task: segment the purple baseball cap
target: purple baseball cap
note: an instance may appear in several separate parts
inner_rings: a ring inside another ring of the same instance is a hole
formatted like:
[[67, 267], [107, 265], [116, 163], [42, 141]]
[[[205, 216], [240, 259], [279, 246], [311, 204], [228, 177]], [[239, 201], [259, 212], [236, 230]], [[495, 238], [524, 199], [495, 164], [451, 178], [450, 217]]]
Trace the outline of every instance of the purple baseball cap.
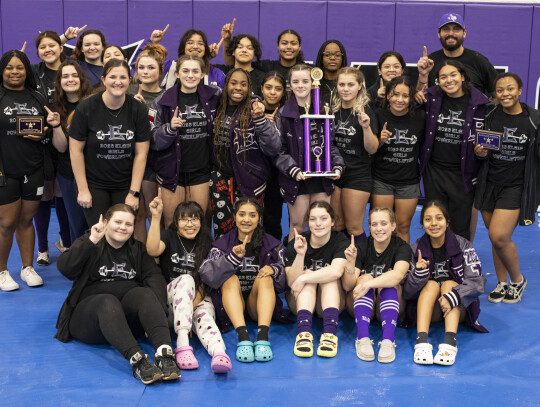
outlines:
[[443, 15], [440, 19], [438, 27], [440, 29], [445, 25], [450, 23], [454, 23], [460, 26], [465, 30], [465, 25], [463, 19], [463, 18], [460, 14], [454, 13], [448, 13]]

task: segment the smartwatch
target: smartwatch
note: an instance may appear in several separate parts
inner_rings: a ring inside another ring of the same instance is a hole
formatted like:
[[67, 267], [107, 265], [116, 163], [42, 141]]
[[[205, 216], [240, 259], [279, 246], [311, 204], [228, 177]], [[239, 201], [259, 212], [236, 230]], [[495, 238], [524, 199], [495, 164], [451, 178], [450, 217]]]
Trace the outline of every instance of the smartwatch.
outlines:
[[139, 191], [135, 191], [130, 189], [129, 192], [129, 194], [133, 195], [134, 197], [138, 198], [140, 197], [140, 193]]

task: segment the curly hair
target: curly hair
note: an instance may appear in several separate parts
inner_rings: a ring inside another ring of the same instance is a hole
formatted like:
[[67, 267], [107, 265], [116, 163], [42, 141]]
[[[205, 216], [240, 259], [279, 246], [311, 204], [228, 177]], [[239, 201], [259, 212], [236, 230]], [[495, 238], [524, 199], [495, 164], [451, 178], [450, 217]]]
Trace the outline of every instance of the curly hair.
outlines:
[[227, 55], [233, 55], [234, 52], [243, 38], [247, 38], [251, 43], [253, 47], [254, 54], [258, 62], [262, 56], [262, 52], [260, 42], [253, 36], [249, 34], [239, 34], [234, 36], [231, 41], [226, 50]]

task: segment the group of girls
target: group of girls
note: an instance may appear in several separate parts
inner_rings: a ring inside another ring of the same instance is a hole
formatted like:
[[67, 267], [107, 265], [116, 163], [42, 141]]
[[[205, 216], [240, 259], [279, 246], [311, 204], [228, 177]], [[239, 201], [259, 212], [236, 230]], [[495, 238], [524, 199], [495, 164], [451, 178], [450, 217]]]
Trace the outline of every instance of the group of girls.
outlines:
[[[175, 365], [188, 370], [199, 366], [187, 335], [193, 328], [212, 358], [212, 370], [226, 373], [232, 366], [219, 331], [233, 326], [238, 334], [237, 361], [270, 361], [273, 357], [268, 335], [270, 320], [287, 321], [278, 294], [290, 287], [286, 297], [290, 310], [297, 314], [298, 332], [293, 353], [304, 358], [313, 355], [312, 314], [316, 309], [325, 327], [316, 353], [330, 358], [337, 353], [337, 321], [345, 305], [357, 322], [356, 352], [361, 360], [375, 359], [368, 327], [373, 314], [381, 319], [384, 331], [377, 359], [384, 364], [395, 360], [394, 332], [404, 297], [417, 301], [418, 335], [414, 358], [417, 363], [453, 364], [457, 351], [455, 336], [458, 321], [463, 317], [479, 331], [486, 330], [477, 322], [478, 300], [485, 283], [476, 254], [469, 243], [473, 200], [488, 229], [499, 283], [488, 299], [493, 302], [518, 303], [526, 284], [511, 237], [517, 223], [530, 223], [535, 211], [534, 173], [538, 149], [538, 112], [519, 101], [522, 84], [517, 74], [499, 74], [494, 85], [499, 105], [493, 109], [487, 97], [471, 86], [466, 69], [459, 62], [447, 60], [435, 69], [438, 84], [417, 95], [399, 52], [385, 52], [378, 63], [381, 80], [367, 90], [361, 70], [347, 67], [347, 55], [340, 41], [330, 40], [322, 45], [316, 61], [323, 71], [322, 102], [330, 104], [333, 112], [332, 178], [306, 178], [302, 170], [304, 130], [300, 115], [313, 112], [311, 67], [303, 63], [300, 35], [289, 29], [278, 35], [278, 61], [262, 60], [258, 39], [244, 33], [233, 37], [234, 22], [222, 27], [227, 75], [208, 62], [218, 51], [202, 31], [188, 30], [181, 39], [176, 61], [166, 61], [167, 52], [159, 43], [167, 29], [154, 31], [149, 42], [135, 60], [136, 83], [121, 47], [107, 45], [102, 32], [87, 29], [79, 36], [73, 59], [66, 59], [62, 52], [63, 41], [77, 37], [82, 28], [70, 28], [61, 37], [47, 30], [35, 41], [42, 63], [32, 69], [25, 53], [10, 50], [0, 59], [1, 148], [0, 286], [5, 292], [19, 288], [7, 270], [7, 260], [15, 232], [22, 259], [21, 279], [33, 287], [44, 283], [32, 267], [34, 239], [32, 220], [35, 214], [40, 253], [48, 251], [46, 232], [55, 179], [64, 199], [55, 201], [61, 228], [61, 248], [74, 246], [59, 259], [59, 271], [76, 281], [59, 319], [59, 339], [110, 343], [132, 363], [134, 372], [145, 382], [180, 377]], [[442, 311], [447, 336], [434, 359], [426, 338], [434, 308]], [[418, 201], [422, 174], [427, 202], [420, 218], [426, 234], [409, 249], [409, 227]], [[16, 115], [46, 116], [46, 135], [16, 136]], [[490, 152], [474, 144], [474, 132], [481, 127], [503, 133], [501, 151]], [[125, 329], [140, 332], [141, 325], [156, 349], [156, 365], [151, 363]], [[281, 196], [288, 204], [290, 223], [287, 253], [280, 244]], [[177, 338], [176, 357], [164, 330], [168, 308]], [[130, 293], [142, 287], [157, 305], [142, 313], [142, 302]], [[251, 342], [243, 312], [258, 322], [257, 341]], [[316, 122], [310, 128], [311, 147], [319, 146], [321, 130]], [[107, 319], [112, 306], [123, 307], [124, 322]], [[371, 237], [367, 238], [362, 225], [369, 199], [372, 209], [368, 217]], [[144, 269], [150, 256], [159, 257], [163, 275], [155, 267]], [[207, 229], [211, 218], [214, 228], [214, 243]], [[420, 80], [428, 73], [419, 62]], [[100, 84], [93, 96], [89, 87]], [[146, 220], [152, 222], [147, 237]]]

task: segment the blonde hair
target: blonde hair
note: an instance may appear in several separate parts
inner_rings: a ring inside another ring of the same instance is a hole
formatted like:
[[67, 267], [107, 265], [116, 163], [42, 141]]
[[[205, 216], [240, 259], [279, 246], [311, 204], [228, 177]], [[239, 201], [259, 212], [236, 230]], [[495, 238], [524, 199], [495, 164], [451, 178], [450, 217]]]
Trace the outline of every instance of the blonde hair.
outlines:
[[[338, 70], [336, 78], [336, 88], [339, 81], [340, 75], [352, 75], [355, 79], [361, 86], [357, 95], [356, 100], [353, 106], [353, 114], [358, 114], [360, 111], [362, 106], [366, 106], [370, 100], [368, 95], [367, 90], [364, 84], [365, 79], [363, 73], [358, 69], [350, 67], [343, 67]], [[336, 91], [333, 96], [332, 103], [332, 111], [337, 112], [341, 107], [342, 101], [340, 96], [338, 92]]]
[[[385, 212], [388, 214], [390, 221], [392, 224], [396, 224], [396, 219], [394, 211], [392, 209], [384, 207], [375, 207], [370, 210], [368, 216], [368, 223], [371, 224], [371, 218], [374, 213], [379, 212]], [[392, 233], [393, 236], [397, 235], [397, 233], [396, 228]]]

